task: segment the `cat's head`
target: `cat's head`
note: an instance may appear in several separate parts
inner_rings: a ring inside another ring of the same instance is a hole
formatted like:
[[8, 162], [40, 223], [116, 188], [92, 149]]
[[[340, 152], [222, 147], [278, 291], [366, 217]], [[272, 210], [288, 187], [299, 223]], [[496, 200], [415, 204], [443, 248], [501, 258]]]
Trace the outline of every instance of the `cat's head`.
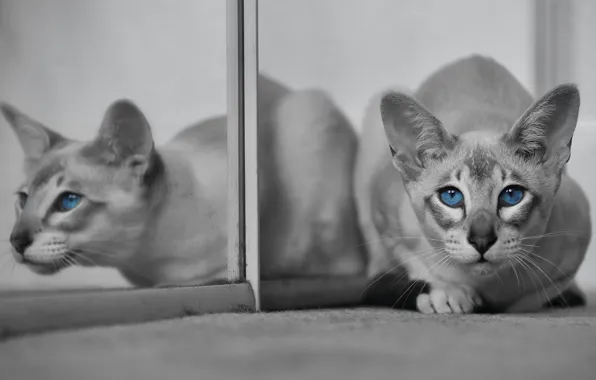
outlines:
[[79, 142], [66, 138], [29, 117], [9, 104], [0, 104], [0, 110], [14, 131], [24, 152], [25, 159], [24, 168], [26, 180], [16, 191], [16, 220], [10, 238], [15, 258], [39, 274], [52, 274], [72, 264], [121, 267], [137, 249], [153, 202], [151, 188], [159, 179], [161, 161], [155, 151], [150, 127], [145, 117], [133, 103], [127, 100], [120, 100], [113, 103], [107, 110], [96, 137], [90, 142]]
[[559, 186], [563, 169], [570, 156], [571, 143], [577, 120], [580, 101], [578, 89], [573, 85], [563, 85], [554, 89], [537, 101], [513, 124], [508, 132], [470, 132], [457, 136], [449, 133], [438, 119], [416, 100], [404, 94], [387, 93], [381, 101], [381, 113], [394, 164], [400, 173], [419, 222], [431, 244], [443, 255], [449, 258], [446, 262], [469, 268], [473, 274], [488, 274], [501, 267], [514, 262], [515, 255], [530, 248], [537, 235], [544, 234], [551, 212], [554, 198]]

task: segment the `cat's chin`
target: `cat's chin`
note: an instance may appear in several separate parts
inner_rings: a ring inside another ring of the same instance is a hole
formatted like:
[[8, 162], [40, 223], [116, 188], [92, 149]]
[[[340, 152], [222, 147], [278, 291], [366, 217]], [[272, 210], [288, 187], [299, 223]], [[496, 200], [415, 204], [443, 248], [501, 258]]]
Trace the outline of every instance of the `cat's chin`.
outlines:
[[493, 263], [484, 261], [485, 262], [476, 262], [469, 265], [469, 270], [470, 274], [476, 277], [483, 277], [494, 276], [497, 272], [500, 267], [497, 263]]
[[65, 268], [70, 266], [66, 261], [62, 260], [54, 261], [56, 262], [40, 263], [35, 262], [26, 259], [22, 259], [21, 263], [26, 266], [33, 272], [40, 275], [51, 275], [55, 274]]
[[25, 265], [33, 272], [40, 275], [52, 275], [60, 271], [64, 267], [60, 266], [51, 264], [38, 264], [29, 262], [25, 262], [24, 265]]

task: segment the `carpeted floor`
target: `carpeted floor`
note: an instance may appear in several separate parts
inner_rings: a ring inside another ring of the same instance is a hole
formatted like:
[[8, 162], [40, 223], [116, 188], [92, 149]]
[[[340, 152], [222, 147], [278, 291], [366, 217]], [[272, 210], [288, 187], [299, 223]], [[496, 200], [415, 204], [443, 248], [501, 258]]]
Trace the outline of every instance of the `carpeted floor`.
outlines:
[[528, 379], [555, 380], [596, 379], [596, 298], [593, 294], [588, 308], [531, 315], [514, 315], [425, 316], [417, 313], [377, 309], [348, 309], [256, 314], [210, 315], [131, 326], [122, 326], [53, 333], [10, 340], [0, 344], [0, 379], [13, 380], [106, 380], [141, 379], [145, 380], [208, 379], [391, 379], [524, 380]]

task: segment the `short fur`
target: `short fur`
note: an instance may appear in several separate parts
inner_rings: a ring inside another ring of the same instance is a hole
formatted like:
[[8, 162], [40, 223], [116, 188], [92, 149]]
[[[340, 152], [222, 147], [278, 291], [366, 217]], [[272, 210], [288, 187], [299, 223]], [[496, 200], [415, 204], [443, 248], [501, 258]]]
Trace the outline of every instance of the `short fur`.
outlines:
[[[355, 184], [360, 221], [370, 255], [369, 275], [377, 281], [378, 277], [404, 267], [408, 277], [428, 284], [431, 292], [416, 295], [417, 309], [427, 313], [457, 313], [483, 309], [494, 311], [533, 311], [552, 301], [559, 302], [572, 292], [582, 296], [572, 280], [584, 258], [591, 236], [591, 222], [588, 200], [575, 181], [563, 170], [568, 161], [579, 108], [579, 92], [574, 85], [561, 85], [536, 101], [505, 68], [491, 58], [471, 56], [446, 65], [428, 78], [414, 94], [401, 90], [386, 91], [374, 97], [365, 119], [356, 167]], [[498, 204], [499, 194], [509, 185], [521, 185], [526, 191], [520, 203], [510, 208]], [[438, 195], [439, 190], [452, 185], [464, 194], [464, 205], [453, 208], [442, 203]], [[497, 239], [483, 255], [471, 236], [476, 231], [489, 231]]]
[[[227, 271], [227, 178], [225, 117], [216, 117], [184, 130], [168, 143], [158, 148], [154, 144], [149, 123], [137, 106], [128, 100], [119, 100], [109, 106], [95, 140], [87, 142], [73, 141], [62, 136], [7, 104], [0, 105], [2, 112], [17, 135], [25, 153], [26, 182], [19, 189], [24, 208], [17, 199], [16, 212], [17, 217], [11, 238], [13, 244], [25, 247], [22, 254], [15, 252], [15, 258], [40, 274], [51, 274], [71, 264], [115, 267], [135, 286], [159, 286], [208, 283], [225, 280]], [[259, 78], [259, 149], [261, 271], [264, 278], [322, 275], [354, 275], [363, 271], [365, 265], [351, 188], [356, 137], [349, 123], [326, 94], [318, 91], [292, 91], [266, 77]], [[83, 201], [70, 212], [56, 212], [56, 198], [65, 191], [83, 194]]]

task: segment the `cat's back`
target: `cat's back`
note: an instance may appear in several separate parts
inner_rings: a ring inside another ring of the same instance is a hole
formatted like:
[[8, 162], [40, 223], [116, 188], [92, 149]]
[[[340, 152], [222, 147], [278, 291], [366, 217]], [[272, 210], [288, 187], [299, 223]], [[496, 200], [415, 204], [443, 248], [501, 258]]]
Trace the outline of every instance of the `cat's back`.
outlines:
[[216, 150], [225, 153], [226, 149], [227, 141], [226, 125], [227, 121], [225, 116], [215, 116], [194, 124], [184, 129], [175, 136], [167, 145], [175, 145], [182, 144], [194, 147], [197, 149], [202, 149], [207, 148], [211, 150]]
[[456, 133], [463, 133], [473, 129], [502, 129], [504, 133], [515, 121], [533, 102], [532, 96], [506, 68], [493, 59], [477, 55], [473, 55], [453, 62], [442, 67], [427, 78], [421, 85], [415, 95], [438, 119], [442, 121], [446, 128]]
[[[221, 190], [226, 188], [227, 174], [227, 119], [225, 115], [217, 115], [194, 124], [182, 130], [168, 142], [159, 148], [160, 152], [171, 172], [173, 177], [192, 177], [197, 184], [201, 184], [203, 195], [213, 202], [223, 202], [226, 197], [226, 192]], [[266, 156], [271, 148], [265, 141], [270, 132], [270, 123], [262, 122], [269, 119], [276, 103], [286, 95], [289, 91], [286, 87], [265, 75], [259, 74], [258, 82], [259, 147]]]
[[[176, 135], [170, 143], [173, 144], [182, 143], [212, 150], [218, 150], [225, 154], [227, 142], [227, 118], [223, 115], [219, 115], [204, 120], [186, 128]], [[274, 104], [284, 97], [289, 91], [286, 87], [266, 75], [260, 74], [258, 78], [258, 104], [259, 118], [268, 118]], [[261, 129], [261, 121], [259, 126]]]

